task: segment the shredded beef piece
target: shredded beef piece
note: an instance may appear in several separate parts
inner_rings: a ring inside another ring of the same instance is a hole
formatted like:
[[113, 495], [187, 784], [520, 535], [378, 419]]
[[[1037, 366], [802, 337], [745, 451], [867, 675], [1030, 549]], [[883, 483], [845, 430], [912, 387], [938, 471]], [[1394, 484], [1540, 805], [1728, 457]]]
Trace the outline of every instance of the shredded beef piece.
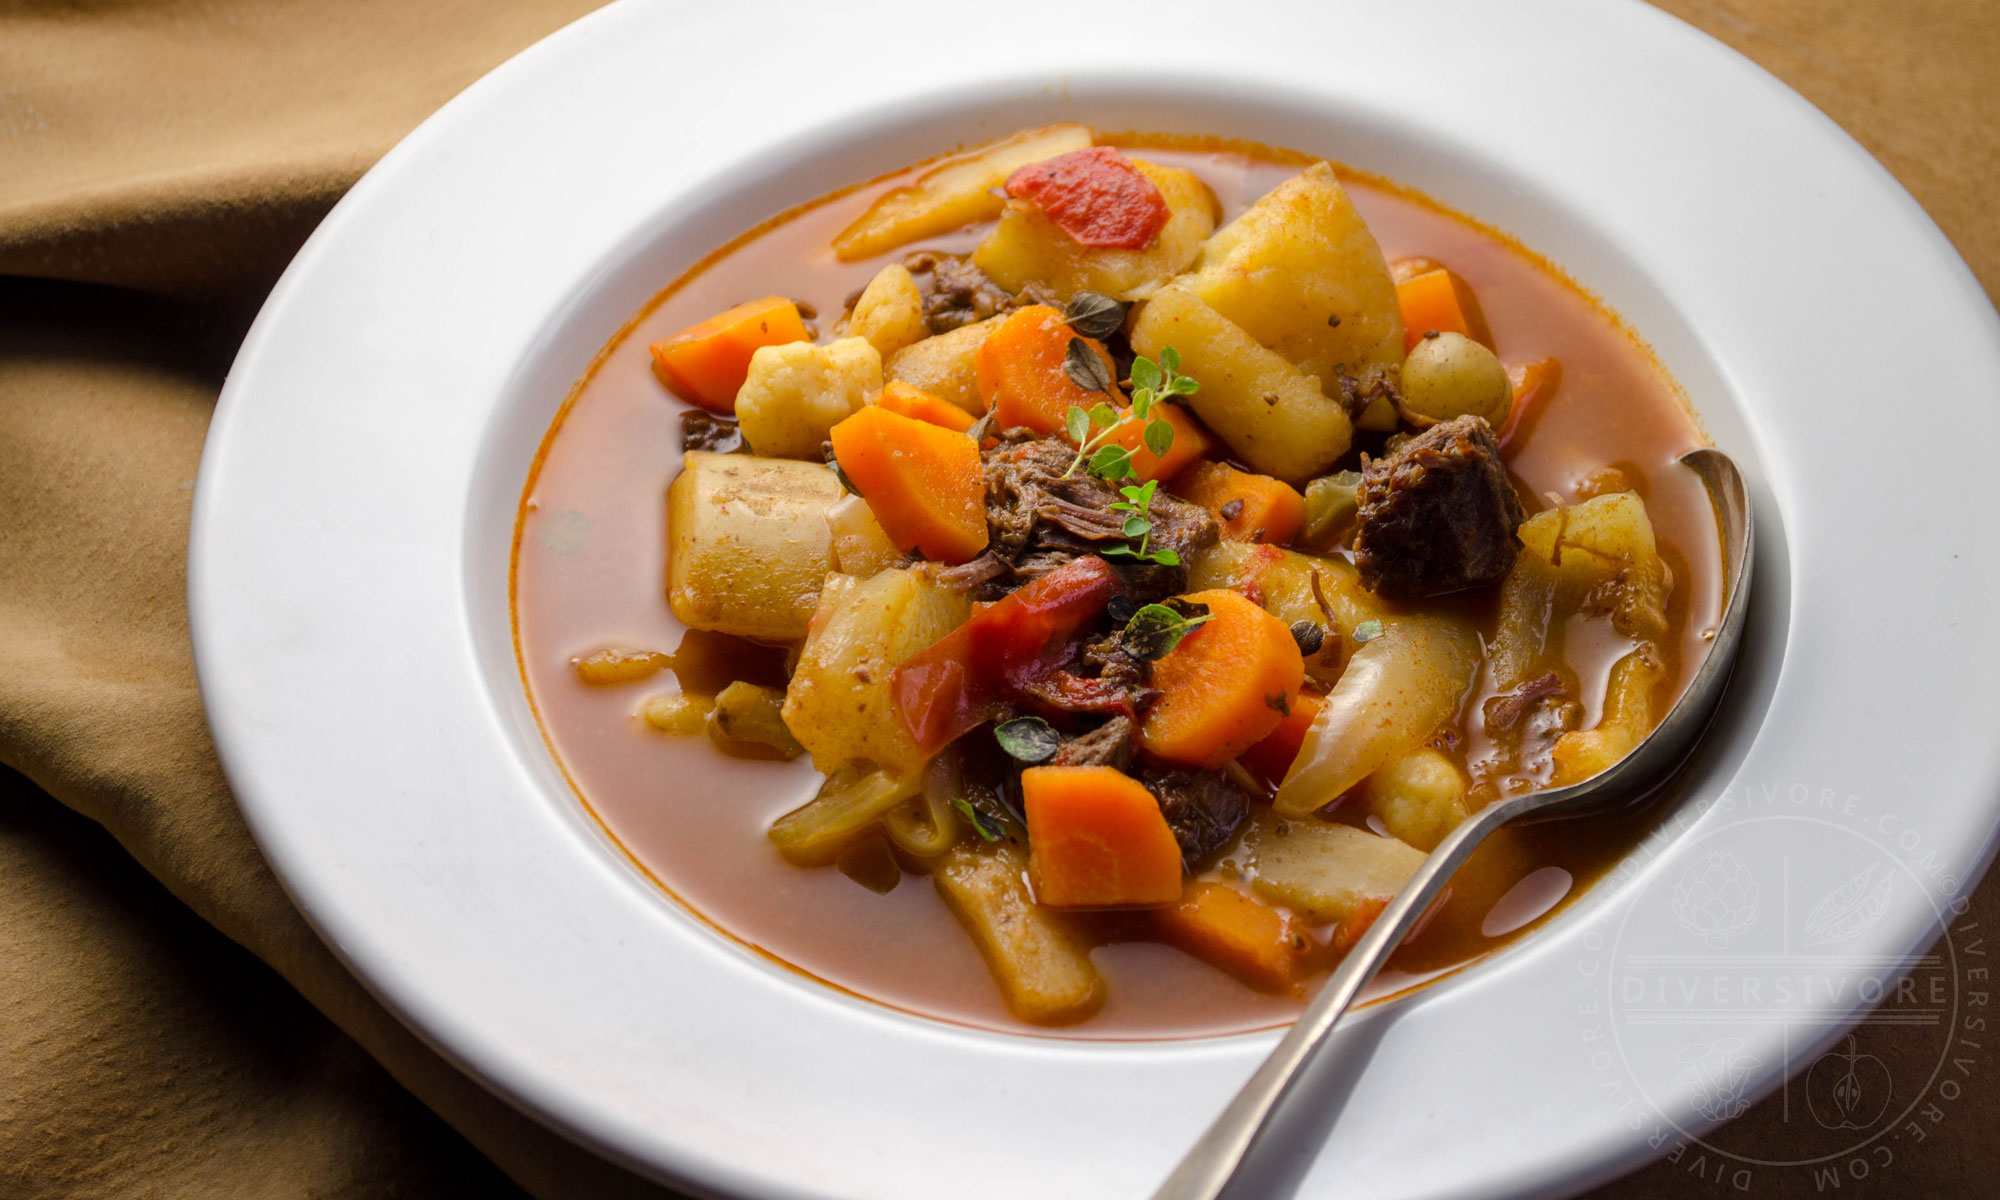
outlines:
[[738, 423], [730, 418], [699, 410], [689, 410], [681, 414], [681, 442], [683, 452], [702, 451], [721, 453], [748, 453], [749, 449], [742, 436]]
[[1251, 798], [1237, 783], [1219, 772], [1150, 767], [1143, 772], [1140, 780], [1159, 801], [1161, 809], [1182, 850], [1184, 865], [1191, 874], [1198, 870], [1204, 861], [1228, 844], [1247, 815]]
[[1351, 374], [1344, 368], [1335, 368], [1339, 393], [1337, 397], [1351, 420], [1357, 420], [1377, 398], [1386, 398], [1401, 411], [1401, 398], [1394, 379], [1384, 367], [1374, 366], [1368, 368], [1358, 377]]
[[1484, 711], [1485, 724], [1489, 732], [1497, 734], [1513, 732], [1545, 697], [1562, 695], [1565, 689], [1560, 674], [1552, 671], [1540, 677], [1523, 682], [1507, 692], [1493, 697], [1485, 702]]
[[1439, 424], [1401, 444], [1387, 456], [1364, 464], [1353, 543], [1356, 564], [1364, 587], [1388, 597], [1424, 597], [1497, 581], [1510, 569], [1520, 544], [1515, 531], [1527, 515], [1506, 474], [1492, 429], [1482, 417], [1466, 415]]
[[931, 334], [941, 334], [1027, 305], [1054, 302], [1051, 296], [1037, 284], [1031, 284], [1018, 296], [1008, 293], [983, 274], [967, 257], [922, 249], [905, 257], [905, 266], [919, 281], [926, 326]]
[[1119, 633], [1115, 631], [1082, 648], [1075, 660], [1039, 678], [1022, 683], [1022, 691], [1051, 707], [1067, 712], [1106, 713], [1138, 718], [1160, 694], [1150, 686], [1150, 665], [1137, 659], [1124, 650]]
[[[1003, 592], [1076, 558], [1127, 542], [1122, 531], [1123, 516], [1109, 507], [1121, 498], [1112, 486], [1081, 472], [1065, 476], [1076, 452], [1064, 438], [1049, 437], [1005, 441], [985, 453], [989, 554], [1011, 566], [1011, 578], [988, 577], [987, 588]], [[1173, 550], [1184, 562], [1219, 539], [1219, 528], [1208, 510], [1163, 493], [1156, 493], [1151, 508], [1151, 548]], [[1143, 603], [1185, 590], [1187, 568], [1110, 559], [1136, 601]]]
[[1064, 766], [1109, 766], [1123, 771], [1128, 767], [1135, 753], [1138, 727], [1134, 719], [1124, 715], [1116, 715], [1095, 729], [1066, 740], [1049, 765]]

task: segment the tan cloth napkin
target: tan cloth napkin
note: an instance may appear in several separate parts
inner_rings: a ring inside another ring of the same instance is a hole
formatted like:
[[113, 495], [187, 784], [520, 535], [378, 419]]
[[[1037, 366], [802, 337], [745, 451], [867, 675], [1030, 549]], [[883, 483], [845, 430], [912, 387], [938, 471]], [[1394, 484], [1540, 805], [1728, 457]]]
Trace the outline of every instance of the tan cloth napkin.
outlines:
[[[541, 1198], [662, 1194], [518, 1116], [419, 1043], [369, 998], [302, 924], [253, 846], [215, 765], [193, 682], [183, 601], [186, 519], [199, 450], [219, 383], [248, 319], [299, 242], [358, 173], [451, 94], [518, 49], [592, 6], [588, 0], [281, 2], [158, 0], [148, 5], [13, 4], [0, 9], [0, 505], [0, 766], [0, 837], [0, 1197], [508, 1195], [511, 1179]], [[1670, 0], [1666, 6], [1761, 60], [1840, 120], [1916, 192], [1993, 291], [2000, 290], [2000, 225], [1990, 193], [2000, 177], [2000, 11], [1986, 0]], [[2000, 1159], [1983, 1133], [2000, 1115], [2000, 1080], [1976, 1085], [1960, 1118], [1897, 1168], [1896, 1190], [1971, 1195]], [[1663, 1163], [1605, 1191], [1606, 1196], [1700, 1195], [1712, 1189], [1683, 1164]], [[1987, 886], [1972, 919], [2000, 917], [2000, 886]]]

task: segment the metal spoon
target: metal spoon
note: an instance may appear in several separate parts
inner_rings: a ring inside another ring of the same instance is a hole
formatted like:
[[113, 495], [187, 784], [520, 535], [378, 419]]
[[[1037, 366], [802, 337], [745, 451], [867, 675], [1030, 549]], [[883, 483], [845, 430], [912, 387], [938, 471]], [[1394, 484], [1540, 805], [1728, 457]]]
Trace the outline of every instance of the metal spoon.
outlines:
[[1345, 1011], [1477, 846], [1495, 830], [1512, 823], [1574, 817], [1616, 809], [1639, 800], [1685, 761], [1705, 732], [1723, 697], [1740, 644], [1749, 598], [1753, 545], [1753, 522], [1745, 484], [1733, 460], [1719, 451], [1704, 448], [1682, 456], [1680, 462], [1698, 472], [1709, 490], [1723, 536], [1725, 606], [1707, 656], [1680, 699], [1648, 737], [1616, 764], [1580, 784], [1499, 800], [1469, 817], [1440, 843], [1340, 964], [1302, 1016], [1153, 1196], [1153, 1200], [1214, 1200], [1234, 1176], [1305, 1065], [1316, 1057]]

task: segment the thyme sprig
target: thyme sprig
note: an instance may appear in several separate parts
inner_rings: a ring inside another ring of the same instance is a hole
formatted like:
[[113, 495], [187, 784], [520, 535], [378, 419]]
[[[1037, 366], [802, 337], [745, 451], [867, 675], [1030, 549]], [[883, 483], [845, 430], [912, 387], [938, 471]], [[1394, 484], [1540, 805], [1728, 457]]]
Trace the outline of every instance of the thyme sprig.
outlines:
[[[1098, 402], [1090, 407], [1070, 406], [1065, 417], [1065, 430], [1078, 446], [1077, 455], [1065, 472], [1065, 478], [1086, 464], [1088, 474], [1112, 483], [1138, 474], [1131, 462], [1137, 450], [1111, 442], [1136, 422], [1142, 427], [1141, 444], [1156, 457], [1164, 457], [1173, 444], [1174, 426], [1155, 413], [1158, 405], [1174, 397], [1194, 395], [1200, 386], [1197, 380], [1179, 374], [1180, 356], [1172, 346], [1162, 348], [1158, 362], [1141, 356], [1134, 359], [1129, 380], [1133, 387], [1130, 410], [1122, 413], [1107, 402]], [[1097, 356], [1079, 339], [1071, 339], [1069, 362], [1076, 361], [1078, 347], [1094, 362]], [[1115, 386], [1099, 389], [1116, 396]]]

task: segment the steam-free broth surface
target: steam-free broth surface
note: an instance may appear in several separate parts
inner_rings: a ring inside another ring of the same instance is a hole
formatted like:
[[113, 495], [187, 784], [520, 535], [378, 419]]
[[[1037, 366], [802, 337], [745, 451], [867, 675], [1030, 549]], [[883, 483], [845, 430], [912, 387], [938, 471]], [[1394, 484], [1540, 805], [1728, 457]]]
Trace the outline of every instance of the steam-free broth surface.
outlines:
[[[1260, 993], [1167, 945], [1138, 941], [1101, 945], [1092, 955], [1109, 988], [1102, 1012], [1072, 1029], [1036, 1029], [1011, 1016], [978, 952], [925, 878], [906, 874], [887, 895], [868, 890], [835, 869], [802, 870], [782, 860], [765, 835], [773, 820], [810, 799], [822, 778], [809, 764], [725, 758], [704, 738], [674, 738], [649, 729], [635, 712], [647, 693], [674, 690], [671, 674], [631, 688], [590, 688], [579, 681], [571, 660], [610, 645], [673, 650], [685, 633], [663, 600], [667, 538], [664, 495], [679, 470], [682, 412], [654, 375], [647, 345], [730, 306], [775, 292], [812, 306], [824, 339], [847, 298], [914, 245], [865, 262], [838, 263], [828, 243], [899, 176], [834, 197], [750, 236], [671, 288], [611, 344], [556, 421], [525, 497], [514, 570], [514, 608], [521, 667], [549, 745], [583, 802], [631, 857], [685, 905], [726, 934], [829, 984], [907, 1011], [989, 1028], [1060, 1036], [1155, 1037], [1216, 1034], [1270, 1026], [1295, 1015], [1299, 1001]], [[1421, 254], [1452, 267], [1476, 292], [1499, 356], [1509, 364], [1553, 356], [1562, 362], [1561, 386], [1508, 446], [1508, 466], [1532, 493], [1574, 503], [1589, 472], [1616, 463], [1644, 499], [1672, 574], [1664, 703], [1698, 665], [1720, 596], [1714, 516], [1699, 481], [1673, 460], [1704, 441], [1671, 382], [1633, 336], [1575, 286], [1510, 242], [1374, 180], [1342, 178], [1389, 260]], [[1454, 885], [1446, 904], [1397, 957], [1380, 987], [1392, 991], [1470, 961], [1511, 939], [1610, 866], [1640, 832], [1629, 822], [1547, 826], [1495, 838]], [[1117, 140], [1150, 160], [1194, 170], [1217, 192], [1225, 221], [1312, 159], [1142, 139]], [[1585, 728], [1595, 723], [1610, 664], [1631, 646], [1604, 629], [1605, 637], [1571, 636], [1568, 656], [1584, 681]], [[916, 244], [955, 252], [971, 248], [976, 231]], [[1491, 630], [1490, 601], [1470, 611]]]

